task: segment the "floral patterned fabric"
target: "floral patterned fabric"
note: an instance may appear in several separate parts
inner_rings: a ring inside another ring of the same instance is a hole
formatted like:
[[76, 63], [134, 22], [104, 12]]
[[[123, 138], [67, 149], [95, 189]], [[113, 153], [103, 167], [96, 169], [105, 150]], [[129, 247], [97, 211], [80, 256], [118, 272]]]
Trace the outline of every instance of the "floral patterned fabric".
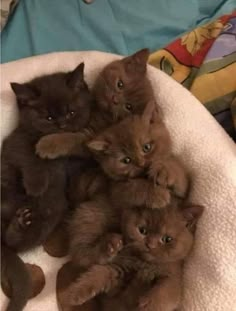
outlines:
[[164, 48], [151, 54], [149, 61], [150, 64], [164, 71], [191, 91], [220, 123], [233, 138], [236, 139], [236, 11], [231, 14], [223, 16], [215, 21], [199, 27], [181, 37]]

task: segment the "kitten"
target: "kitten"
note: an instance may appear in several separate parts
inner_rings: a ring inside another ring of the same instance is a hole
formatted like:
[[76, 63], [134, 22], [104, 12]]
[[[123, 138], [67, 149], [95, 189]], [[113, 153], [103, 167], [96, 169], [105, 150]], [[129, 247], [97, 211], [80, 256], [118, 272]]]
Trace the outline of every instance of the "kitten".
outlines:
[[[113, 202], [120, 202], [121, 205], [127, 205], [136, 206], [147, 205], [151, 207], [163, 207], [169, 203], [171, 194], [184, 198], [187, 192], [189, 184], [188, 173], [178, 158], [172, 155], [171, 150], [171, 141], [169, 133], [166, 127], [155, 108], [155, 103], [149, 101], [142, 115], [135, 115], [125, 119], [107, 129], [103, 132], [87, 143], [89, 150], [93, 153], [106, 175], [110, 177], [113, 181], [111, 187], [111, 197]], [[165, 190], [170, 188], [171, 192]], [[147, 178], [144, 178], [146, 174]]]
[[99, 110], [110, 115], [115, 122], [133, 114], [142, 114], [147, 102], [154, 99], [154, 95], [152, 87], [146, 73], [147, 71], [147, 63], [149, 55], [149, 49], [142, 49], [134, 54], [119, 60], [114, 61], [106, 66], [99, 75], [94, 86], [94, 92]]
[[144, 207], [125, 210], [122, 220], [122, 231], [125, 243], [123, 250], [118, 254], [110, 264], [94, 266], [86, 272], [69, 287], [68, 292], [68, 300], [71, 305], [80, 305], [100, 293], [108, 293], [101, 297], [103, 304], [102, 310], [135, 310], [172, 311], [179, 308], [181, 301], [182, 279], [182, 271], [183, 263], [187, 257], [192, 247], [194, 240], [194, 234], [197, 222], [203, 211], [203, 207], [189, 204], [180, 206], [177, 202], [164, 209], [158, 209], [152, 210]]
[[[93, 107], [89, 124], [87, 130], [79, 133], [66, 133], [58, 135], [50, 135], [41, 139], [37, 145], [36, 150], [40, 157], [53, 159], [61, 156], [84, 155], [84, 149], [81, 145], [109, 126], [126, 117], [134, 114], [138, 114], [142, 113], [146, 105], [149, 101], [154, 100], [154, 96], [151, 84], [146, 74], [147, 64], [149, 53], [148, 49], [143, 49], [130, 56], [124, 58], [113, 62], [107, 65], [99, 75], [95, 83], [93, 91], [96, 99], [96, 103]], [[85, 156], [88, 154], [85, 151]]]
[[42, 243], [59, 222], [67, 208], [67, 200], [65, 191], [66, 183], [65, 160], [48, 161], [40, 159], [35, 153], [35, 146], [39, 139], [45, 135], [52, 133], [57, 133], [65, 131], [78, 131], [86, 126], [90, 116], [91, 96], [83, 77], [84, 64], [82, 63], [74, 70], [68, 73], [57, 73], [40, 77], [24, 84], [10, 83], [16, 97], [19, 110], [19, 123], [16, 129], [3, 141], [1, 159], [1, 199], [2, 207], [1, 211], [2, 237], [2, 242], [16, 251], [28, 249]]

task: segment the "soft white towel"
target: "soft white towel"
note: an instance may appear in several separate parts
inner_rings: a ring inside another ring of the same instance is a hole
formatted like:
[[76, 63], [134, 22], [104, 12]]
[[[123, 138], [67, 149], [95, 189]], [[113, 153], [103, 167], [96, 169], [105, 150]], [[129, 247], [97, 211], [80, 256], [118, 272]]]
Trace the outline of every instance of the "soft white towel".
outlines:
[[[234, 143], [201, 104], [184, 88], [162, 72], [149, 67], [149, 74], [155, 91], [156, 99], [163, 109], [165, 119], [173, 139], [175, 152], [178, 153], [192, 173], [193, 187], [191, 194], [192, 201], [206, 206], [206, 210], [199, 224], [194, 251], [189, 259], [185, 269], [184, 297], [183, 302], [185, 311], [231, 311], [236, 310], [236, 148]], [[64, 71], [73, 69], [79, 63], [84, 61], [86, 79], [91, 86], [101, 68], [118, 56], [97, 52], [67, 52], [63, 53], [55, 53], [21, 60], [1, 65], [2, 75], [1, 106], [1, 137], [8, 135], [17, 122], [17, 112], [15, 104], [15, 98], [8, 82], [24, 82], [40, 75], [57, 71]], [[57, 310], [55, 295], [55, 276], [57, 270], [65, 260], [54, 259], [43, 252], [42, 247], [23, 255], [24, 260], [41, 266], [46, 276], [46, 286], [40, 294], [29, 302], [25, 310], [32, 311], [52, 311]], [[5, 296], [1, 293], [1, 307], [6, 301]]]

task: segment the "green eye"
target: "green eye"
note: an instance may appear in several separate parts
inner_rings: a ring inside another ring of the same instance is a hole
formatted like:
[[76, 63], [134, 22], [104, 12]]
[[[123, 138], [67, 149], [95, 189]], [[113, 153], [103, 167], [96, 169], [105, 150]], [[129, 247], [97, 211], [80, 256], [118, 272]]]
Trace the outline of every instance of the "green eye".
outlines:
[[50, 115], [49, 117], [48, 115], [47, 120], [51, 122], [53, 119]]
[[124, 87], [124, 84], [122, 80], [118, 80], [117, 85], [118, 88], [121, 89]]
[[128, 111], [132, 111], [132, 105], [128, 103], [127, 104], [126, 102], [125, 107]]
[[165, 235], [161, 238], [161, 242], [164, 244], [167, 244], [173, 241], [173, 238], [167, 235]]
[[143, 235], [147, 235], [147, 229], [143, 226], [139, 226], [141, 227], [138, 227], [139, 232]]
[[131, 162], [131, 158], [130, 157], [126, 157], [122, 159], [121, 162], [125, 163], [126, 164], [132, 163]]
[[147, 152], [151, 151], [152, 146], [151, 143], [147, 143], [143, 145], [143, 149], [142, 147], [144, 153], [149, 153]]

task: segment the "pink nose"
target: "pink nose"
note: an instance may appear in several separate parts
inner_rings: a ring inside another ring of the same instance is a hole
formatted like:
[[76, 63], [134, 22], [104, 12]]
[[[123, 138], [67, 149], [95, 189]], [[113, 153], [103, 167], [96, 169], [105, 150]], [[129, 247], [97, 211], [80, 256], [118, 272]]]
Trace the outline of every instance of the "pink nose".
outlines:
[[117, 105], [118, 104], [118, 100], [116, 96], [114, 95], [113, 94], [112, 99], [113, 104]]
[[150, 249], [155, 249], [157, 245], [156, 240], [153, 238], [149, 238], [147, 242], [146, 243], [147, 247]]

